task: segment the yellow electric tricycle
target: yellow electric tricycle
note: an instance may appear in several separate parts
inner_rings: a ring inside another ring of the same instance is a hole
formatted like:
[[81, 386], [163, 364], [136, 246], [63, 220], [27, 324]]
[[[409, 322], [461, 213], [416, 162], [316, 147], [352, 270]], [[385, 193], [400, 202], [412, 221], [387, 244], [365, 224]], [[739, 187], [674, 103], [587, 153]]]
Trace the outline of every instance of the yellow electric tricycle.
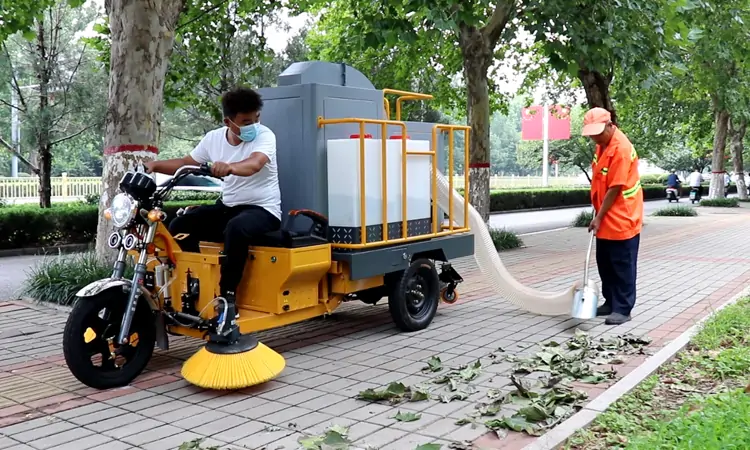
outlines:
[[[202, 242], [200, 253], [183, 252], [178, 241], [186, 236], [172, 236], [165, 225], [164, 201], [180, 180], [189, 175], [211, 176], [210, 166], [182, 167], [166, 185], [158, 187], [150, 176], [140, 170], [127, 173], [120, 182], [120, 190], [105, 213], [115, 227], [108, 240], [108, 246], [119, 251], [111, 277], [93, 283], [80, 290], [64, 330], [63, 347], [67, 365], [76, 378], [90, 387], [103, 389], [126, 385], [136, 378], [149, 363], [155, 344], [164, 351], [169, 348], [167, 334], [184, 335], [214, 341], [216, 348], [248, 350], [261, 345], [249, 333], [274, 328], [331, 313], [345, 300], [359, 300], [372, 305], [387, 295], [390, 312], [396, 325], [404, 331], [422, 330], [429, 325], [436, 313], [443, 285], [443, 298], [450, 302], [455, 296], [445, 295], [447, 288], [453, 292], [461, 277], [446, 263], [439, 275], [430, 253], [409, 255], [405, 269], [357, 280], [352, 279], [349, 263], [333, 260], [327, 218], [311, 210], [290, 210], [281, 230], [260, 237], [249, 249], [247, 266], [237, 294], [236, 313], [225, 305], [217, 304], [222, 244]], [[129, 259], [135, 262], [132, 278], [124, 278]], [[303, 219], [310, 223], [305, 232], [295, 231]]]

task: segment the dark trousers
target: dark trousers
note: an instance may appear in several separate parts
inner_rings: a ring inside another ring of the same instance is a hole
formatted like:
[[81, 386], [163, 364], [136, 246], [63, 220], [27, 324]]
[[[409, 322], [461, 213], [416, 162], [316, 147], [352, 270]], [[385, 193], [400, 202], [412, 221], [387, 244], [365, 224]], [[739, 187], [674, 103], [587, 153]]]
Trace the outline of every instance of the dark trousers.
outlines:
[[218, 200], [216, 204], [199, 206], [176, 218], [171, 222], [169, 229], [171, 234], [185, 233], [190, 235], [178, 242], [182, 250], [190, 252], [199, 252], [199, 241], [224, 242], [224, 252], [225, 256], [221, 268], [220, 290], [222, 296], [226, 296], [228, 292], [234, 293], [242, 278], [251, 240], [255, 237], [280, 228], [280, 220], [263, 208], [252, 205], [241, 205], [233, 207], [228, 207]]
[[615, 240], [597, 239], [596, 254], [598, 269], [602, 283], [602, 294], [605, 299], [605, 303], [611, 305], [613, 313], [619, 313], [629, 316], [635, 304], [636, 296], [637, 261], [640, 239], [640, 234], [626, 240]]

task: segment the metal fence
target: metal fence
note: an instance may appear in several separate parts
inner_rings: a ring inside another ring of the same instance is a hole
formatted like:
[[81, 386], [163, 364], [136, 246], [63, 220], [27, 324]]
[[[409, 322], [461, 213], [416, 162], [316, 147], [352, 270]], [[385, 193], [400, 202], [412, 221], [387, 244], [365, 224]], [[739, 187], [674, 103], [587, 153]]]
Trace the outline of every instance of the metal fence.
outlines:
[[[51, 177], [52, 195], [53, 199], [67, 198], [82, 198], [91, 194], [98, 194], [101, 190], [101, 178], [97, 177], [69, 177], [64, 173], [62, 177]], [[39, 197], [40, 183], [38, 177], [22, 177], [18, 178], [0, 177], [0, 198], [11, 201], [22, 200], [34, 200]]]
[[[80, 199], [91, 194], [99, 194], [101, 190], [101, 179], [97, 177], [69, 177], [64, 173], [62, 177], [55, 177], [51, 178], [53, 199]], [[18, 178], [0, 177], [0, 198], [13, 202], [32, 202], [38, 199], [40, 186], [38, 177], [24, 177]], [[490, 189], [530, 188], [542, 186], [542, 178], [533, 176], [493, 176], [490, 180]], [[584, 180], [574, 177], [549, 177], [549, 183], [550, 187], [567, 187], [587, 184]], [[463, 187], [464, 176], [454, 176], [454, 182], [457, 187]]]

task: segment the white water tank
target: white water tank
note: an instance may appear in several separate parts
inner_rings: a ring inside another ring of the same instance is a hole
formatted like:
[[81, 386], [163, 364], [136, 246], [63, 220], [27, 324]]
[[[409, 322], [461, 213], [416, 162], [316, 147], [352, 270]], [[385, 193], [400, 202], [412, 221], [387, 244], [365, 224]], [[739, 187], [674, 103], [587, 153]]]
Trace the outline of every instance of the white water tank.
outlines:
[[[354, 228], [360, 226], [360, 166], [359, 135], [353, 135], [348, 139], [335, 139], [327, 141], [328, 199], [328, 218], [330, 227]], [[407, 220], [429, 219], [431, 215], [430, 202], [430, 173], [431, 157], [426, 155], [409, 155], [407, 161]], [[366, 226], [382, 225], [382, 141], [365, 134], [365, 200]], [[387, 215], [388, 223], [394, 224], [402, 222], [402, 201], [401, 192], [402, 170], [401, 161], [402, 157], [401, 138], [394, 136], [387, 141], [386, 156]], [[407, 140], [407, 151], [428, 151], [430, 146], [428, 141]], [[402, 236], [389, 236], [390, 239]]]
[[[429, 219], [431, 215], [431, 171], [432, 155], [407, 155], [407, 220], [412, 221], [422, 219]], [[401, 135], [393, 135], [388, 138], [387, 146], [389, 159], [393, 153], [398, 161], [396, 165], [396, 173], [389, 173], [388, 183], [389, 189], [388, 194], [390, 199], [392, 195], [397, 199], [398, 215], [397, 221], [402, 220], [402, 200], [401, 180], [402, 139]], [[430, 151], [430, 142], [426, 140], [413, 140], [407, 135], [406, 144], [407, 151], [413, 151], [426, 152]]]

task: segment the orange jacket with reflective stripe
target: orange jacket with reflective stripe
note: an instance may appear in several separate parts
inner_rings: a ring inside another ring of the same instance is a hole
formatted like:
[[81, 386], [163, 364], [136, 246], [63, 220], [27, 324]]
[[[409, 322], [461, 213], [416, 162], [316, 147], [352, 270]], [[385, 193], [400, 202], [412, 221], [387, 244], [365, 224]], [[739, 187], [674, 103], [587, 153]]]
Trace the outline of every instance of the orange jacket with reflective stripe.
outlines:
[[625, 240], [638, 235], [641, 231], [643, 220], [643, 195], [638, 168], [638, 156], [632, 144], [621, 130], [616, 129], [607, 147], [603, 149], [597, 145], [592, 168], [593, 173], [591, 193], [592, 203], [596, 211], [600, 209], [606, 193], [609, 188], [621, 185], [621, 192], [602, 221], [596, 237], [611, 240]]

